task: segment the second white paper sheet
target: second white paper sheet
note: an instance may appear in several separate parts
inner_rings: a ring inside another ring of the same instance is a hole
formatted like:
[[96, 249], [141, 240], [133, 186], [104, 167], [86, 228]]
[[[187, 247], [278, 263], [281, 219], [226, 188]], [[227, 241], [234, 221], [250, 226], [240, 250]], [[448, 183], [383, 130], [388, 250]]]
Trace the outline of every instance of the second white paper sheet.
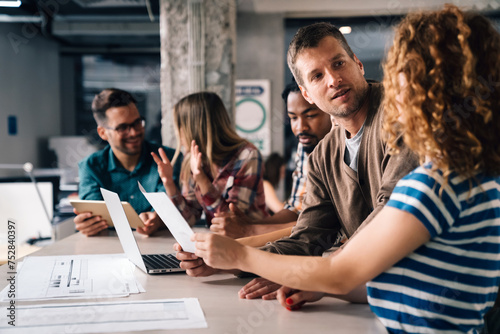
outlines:
[[195, 251], [195, 243], [189, 239], [193, 233], [194, 233], [190, 226], [170, 199], [165, 192], [160, 192], [150, 193], [146, 192], [142, 186], [138, 181], [139, 188], [148, 201], [160, 217], [178, 243], [180, 244], [184, 251], [194, 253]]

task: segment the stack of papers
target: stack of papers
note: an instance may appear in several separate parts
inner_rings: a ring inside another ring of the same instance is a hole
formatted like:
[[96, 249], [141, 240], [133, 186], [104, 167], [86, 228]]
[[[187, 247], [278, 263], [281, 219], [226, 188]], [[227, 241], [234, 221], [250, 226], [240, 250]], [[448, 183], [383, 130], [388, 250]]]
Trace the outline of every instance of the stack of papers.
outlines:
[[[107, 254], [105, 255], [79, 255], [57, 256], [38, 256], [26, 257], [22, 264], [18, 264], [18, 271], [16, 280], [17, 286], [16, 300], [44, 300], [58, 298], [64, 299], [87, 298], [99, 298], [122, 297], [135, 293], [146, 292], [133, 275], [135, 267], [124, 254]], [[0, 294], [0, 301], [6, 301], [11, 299], [7, 297], [8, 286]]]
[[[110, 302], [83, 301], [61, 304], [52, 304], [16, 305], [14, 320], [7, 316], [0, 317], [0, 330], [1, 334], [16, 333], [28, 334], [77, 333], [94, 333], [196, 328], [207, 328], [207, 324], [198, 299], [192, 297], [184, 299], [136, 300], [122, 299]], [[146, 292], [136, 280], [133, 274], [136, 267], [122, 254], [104, 255], [83, 255], [26, 257], [22, 265], [18, 267], [16, 293], [16, 300], [32, 301], [58, 298], [63, 299], [123, 297], [133, 293]], [[0, 294], [0, 300], [9, 304], [0, 304], [3, 309], [13, 303], [7, 297], [9, 285]]]
[[1, 334], [20, 333], [24, 334], [81, 333], [94, 333], [155, 330], [196, 328], [207, 328], [207, 324], [200, 305], [196, 298], [186, 298], [184, 299], [173, 299], [134, 301], [121, 300], [113, 302], [56, 304], [17, 306], [16, 327], [8, 325], [8, 317], [0, 317], [0, 330]]

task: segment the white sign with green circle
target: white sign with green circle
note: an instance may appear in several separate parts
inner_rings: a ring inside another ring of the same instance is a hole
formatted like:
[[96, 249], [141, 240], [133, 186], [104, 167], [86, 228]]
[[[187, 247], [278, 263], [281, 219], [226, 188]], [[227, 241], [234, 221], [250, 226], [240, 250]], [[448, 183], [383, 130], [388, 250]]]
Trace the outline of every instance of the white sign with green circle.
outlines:
[[260, 150], [263, 155], [267, 155], [271, 153], [270, 120], [270, 80], [237, 80], [236, 85], [236, 102], [235, 123], [238, 134], [250, 141]]

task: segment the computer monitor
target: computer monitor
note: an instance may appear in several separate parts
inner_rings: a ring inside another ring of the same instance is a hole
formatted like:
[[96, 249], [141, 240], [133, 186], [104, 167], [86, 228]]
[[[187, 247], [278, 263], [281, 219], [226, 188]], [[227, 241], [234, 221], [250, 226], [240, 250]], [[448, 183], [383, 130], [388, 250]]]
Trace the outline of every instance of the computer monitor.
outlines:
[[41, 201], [34, 184], [29, 177], [8, 177], [4, 178], [0, 178], [0, 222], [0, 226], [6, 226], [0, 230], [0, 243], [7, 242], [7, 221], [12, 218], [15, 222], [16, 230], [16, 243], [22, 244], [33, 238], [50, 238], [52, 234], [52, 225], [48, 220], [43, 205], [45, 205], [50, 219], [52, 219], [57, 198], [59, 185], [59, 177], [36, 177], [37, 184], [43, 203]]

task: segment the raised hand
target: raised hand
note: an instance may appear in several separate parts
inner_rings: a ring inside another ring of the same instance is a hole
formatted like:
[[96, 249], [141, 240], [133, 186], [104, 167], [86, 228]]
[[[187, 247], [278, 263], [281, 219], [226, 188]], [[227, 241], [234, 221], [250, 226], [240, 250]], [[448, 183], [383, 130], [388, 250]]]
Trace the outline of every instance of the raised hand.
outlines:
[[192, 173], [193, 178], [199, 188], [200, 188], [202, 195], [206, 194], [209, 190], [212, 184], [206, 173], [205, 173], [203, 169], [202, 154], [199, 150], [199, 148], [194, 140], [191, 142], [190, 157], [190, 165]]
[[202, 154], [199, 150], [199, 148], [194, 139], [191, 143], [190, 156], [190, 165], [193, 176], [194, 179], [197, 180], [197, 178], [200, 174], [204, 174], [202, 167]]
[[159, 156], [155, 153], [151, 151], [151, 154], [158, 167], [158, 172], [161, 179], [164, 185], [167, 190], [175, 190], [175, 184], [173, 180], [173, 168], [163, 148], [159, 148]]

